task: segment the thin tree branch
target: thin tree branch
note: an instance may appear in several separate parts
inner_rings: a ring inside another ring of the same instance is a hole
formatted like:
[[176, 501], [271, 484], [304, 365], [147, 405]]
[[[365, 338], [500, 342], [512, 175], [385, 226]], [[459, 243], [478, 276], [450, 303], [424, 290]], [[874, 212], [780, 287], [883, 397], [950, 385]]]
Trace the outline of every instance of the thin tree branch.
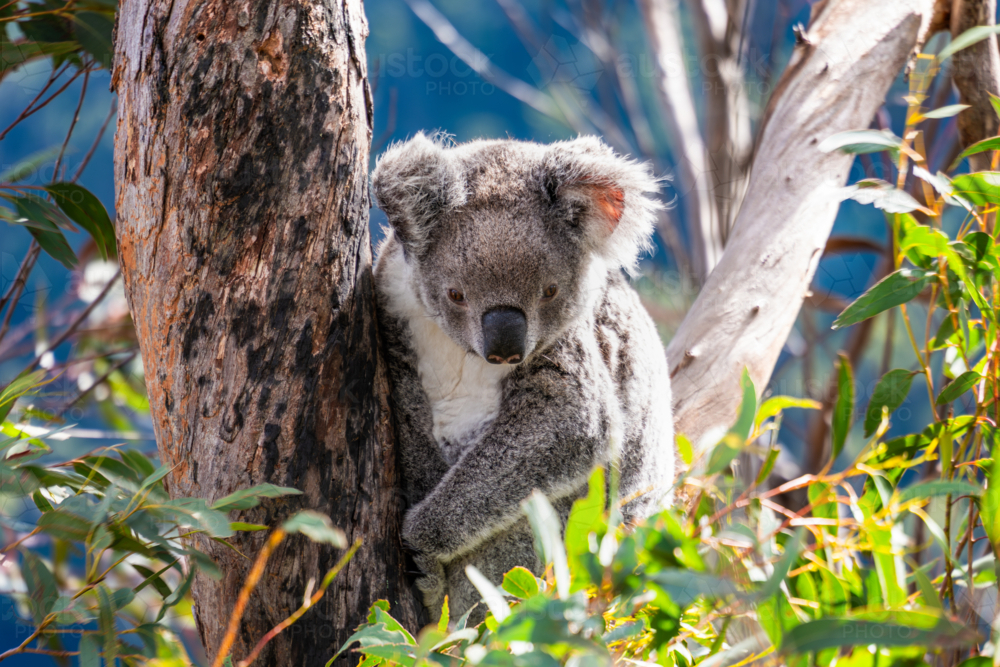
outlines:
[[117, 109], [117, 96], [112, 101], [107, 115], [103, 122], [101, 127], [91, 146], [80, 165], [72, 177], [71, 182], [75, 182], [79, 179], [95, 152], [111, 120], [115, 116]]
[[427, 0], [405, 0], [410, 9], [433, 31], [437, 39], [484, 79], [519, 100], [543, 114], [560, 120], [557, 108], [548, 96], [523, 81], [512, 76], [491, 62], [488, 57], [464, 38], [459, 33], [447, 18]]

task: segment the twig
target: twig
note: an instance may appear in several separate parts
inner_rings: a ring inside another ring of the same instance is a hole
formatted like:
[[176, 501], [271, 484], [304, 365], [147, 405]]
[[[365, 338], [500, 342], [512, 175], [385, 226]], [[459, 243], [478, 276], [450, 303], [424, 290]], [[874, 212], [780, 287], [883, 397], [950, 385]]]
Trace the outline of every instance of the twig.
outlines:
[[25, 370], [29, 371], [35, 368], [46, 353], [53, 351], [75, 332], [80, 325], [90, 314], [93, 310], [106, 296], [121, 274], [120, 268], [96, 298], [79, 314], [61, 335], [40, 354], [36, 355], [35, 359], [31, 362]]
[[248, 667], [259, 654], [266, 644], [285, 629], [293, 624], [324, 596], [326, 590], [339, 573], [347, 564], [362, 544], [362, 538], [357, 538], [349, 550], [326, 575], [318, 591], [311, 596], [298, 610], [267, 633], [256, 645], [248, 657], [238, 663], [238, 667]]
[[9, 301], [7, 312], [0, 327], [0, 340], [1, 342], [8, 333], [13, 312], [15, 310], [26, 284], [27, 277], [30, 273], [39, 255], [41, 247], [33, 240], [26, 256], [11, 287], [12, 293], [8, 292], [9, 296], [4, 297], [5, 304]]
[[6, 136], [19, 122], [32, 115], [49, 104], [54, 99], [59, 96], [62, 92], [78, 78], [83, 71], [79, 70], [69, 80], [54, 93], [43, 102], [30, 111], [17, 119], [0, 134], [0, 140], [3, 140]]
[[63, 143], [55, 163], [53, 174], [53, 179], [57, 181], [60, 168], [68, 145], [78, 120], [86, 94], [89, 81], [90, 70], [86, 68], [82, 85], [80, 97]]
[[274, 550], [283, 540], [286, 535], [285, 531], [279, 527], [272, 533], [259, 553], [241, 590], [228, 624], [226, 632], [213, 661], [212, 667], [221, 667], [229, 653], [239, 630], [239, 625], [250, 597], [264, 571], [267, 561]]
[[30, 111], [32, 107], [61, 75], [64, 73], [69, 66], [68, 61], [60, 70], [52, 69], [49, 79], [46, 84], [42, 87], [38, 93], [21, 112], [11, 125], [6, 128], [0, 135], [0, 141], [4, 138], [9, 131], [23, 120], [34, 112]]
[[114, 116], [117, 110], [117, 98], [114, 98], [108, 113], [91, 146], [77, 170], [74, 174], [70, 182], [75, 183], [81, 176], [96, 150], [110, 121]]
[[59, 417], [63, 414], [70, 408], [88, 395], [98, 386], [107, 381], [110, 376], [136, 357], [137, 351], [122, 359], [115, 364], [105, 373], [101, 377], [94, 381], [92, 385], [78, 394], [75, 398], [64, 406], [60, 412]]
[[433, 31], [438, 40], [485, 80], [543, 114], [561, 121], [558, 109], [551, 99], [542, 92], [491, 63], [488, 57], [464, 38], [459, 33], [447, 18], [427, 0], [404, 0], [420, 20]]

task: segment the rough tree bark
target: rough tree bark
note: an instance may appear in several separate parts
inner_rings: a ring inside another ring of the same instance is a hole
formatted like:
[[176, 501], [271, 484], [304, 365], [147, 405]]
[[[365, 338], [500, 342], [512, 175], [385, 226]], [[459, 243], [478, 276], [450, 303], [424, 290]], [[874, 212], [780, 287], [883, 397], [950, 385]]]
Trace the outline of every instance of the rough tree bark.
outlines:
[[[120, 9], [113, 80], [121, 104], [114, 152], [120, 257], [143, 358], [161, 460], [175, 467], [168, 481], [171, 494], [214, 498], [265, 481], [302, 489], [304, 496], [267, 503], [239, 518], [270, 525], [302, 507], [326, 512], [352, 539], [363, 536], [365, 544], [319, 605], [271, 644], [255, 665], [322, 665], [349, 635], [373, 600], [388, 597], [402, 623], [415, 628], [420, 607], [407, 583], [400, 540], [401, 497], [396, 492], [398, 476], [373, 308], [367, 177], [372, 123], [364, 47], [367, 28], [361, 0], [267, 1], [126, 0]], [[233, 654], [240, 659], [264, 633], [300, 605], [308, 581], [321, 578], [340, 555], [334, 550], [295, 537], [279, 548], [248, 608]], [[199, 577], [194, 586], [198, 626], [210, 657], [217, 649], [250, 561], [226, 547], [200, 541], [225, 572], [221, 582]], [[251, 560], [265, 539], [260, 533], [243, 533], [232, 541]]]
[[[1000, 52], [996, 38], [992, 36], [972, 46], [955, 53], [952, 57], [953, 79], [960, 93], [960, 102], [971, 106], [957, 117], [960, 140], [963, 148], [986, 138], [996, 136], [1000, 127], [997, 115], [990, 101], [989, 94], [1000, 95]], [[996, 0], [952, 0], [950, 23], [951, 34], [954, 38], [972, 27], [983, 25], [996, 25]], [[991, 151], [969, 157], [973, 171], [989, 170]]]
[[766, 385], [808, 290], [837, 212], [852, 156], [818, 151], [819, 142], [837, 132], [868, 127], [890, 85], [914, 48], [925, 37], [934, 4], [932, 0], [896, 0], [874, 3], [869, 0], [829, 0], [814, 6], [811, 24], [776, 89], [759, 133], [748, 190], [722, 257], [667, 349], [672, 372], [676, 429], [697, 444], [706, 435], [728, 427], [734, 419], [740, 398], [739, 377], [746, 366], [759, 391]]

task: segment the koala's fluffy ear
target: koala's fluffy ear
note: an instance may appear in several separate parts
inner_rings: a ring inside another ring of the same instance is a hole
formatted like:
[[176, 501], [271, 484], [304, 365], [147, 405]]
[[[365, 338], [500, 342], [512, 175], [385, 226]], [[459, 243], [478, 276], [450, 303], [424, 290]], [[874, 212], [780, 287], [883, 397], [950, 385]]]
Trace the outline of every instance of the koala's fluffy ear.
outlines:
[[397, 236], [406, 248], [419, 254], [424, 248], [437, 216], [450, 209], [461, 205], [466, 199], [464, 178], [461, 169], [448, 153], [441, 137], [429, 138], [421, 132], [408, 141], [394, 144], [379, 158], [372, 176], [373, 191], [378, 205], [386, 214]]
[[635, 270], [639, 255], [649, 248], [657, 210], [663, 207], [653, 195], [659, 191], [658, 179], [653, 176], [649, 165], [618, 156], [598, 138], [589, 136], [550, 145], [542, 166], [542, 186], [560, 221], [578, 227], [585, 244], [614, 266], [620, 266], [631, 272]]

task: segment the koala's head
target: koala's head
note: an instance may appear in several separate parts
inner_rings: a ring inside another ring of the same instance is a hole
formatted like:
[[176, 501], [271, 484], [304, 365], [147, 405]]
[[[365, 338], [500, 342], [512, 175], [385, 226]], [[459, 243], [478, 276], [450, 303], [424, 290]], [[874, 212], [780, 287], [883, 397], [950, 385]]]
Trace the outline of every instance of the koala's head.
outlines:
[[508, 140], [475, 142], [449, 147], [420, 133], [407, 142], [394, 145], [381, 156], [373, 174], [374, 194], [404, 252], [423, 308], [457, 344], [491, 362], [515, 364], [555, 341], [578, 316], [590, 310], [610, 271], [634, 269], [639, 255], [648, 245], [659, 203], [650, 195], [659, 189], [647, 166], [618, 156], [598, 139], [590, 136], [548, 145]]

